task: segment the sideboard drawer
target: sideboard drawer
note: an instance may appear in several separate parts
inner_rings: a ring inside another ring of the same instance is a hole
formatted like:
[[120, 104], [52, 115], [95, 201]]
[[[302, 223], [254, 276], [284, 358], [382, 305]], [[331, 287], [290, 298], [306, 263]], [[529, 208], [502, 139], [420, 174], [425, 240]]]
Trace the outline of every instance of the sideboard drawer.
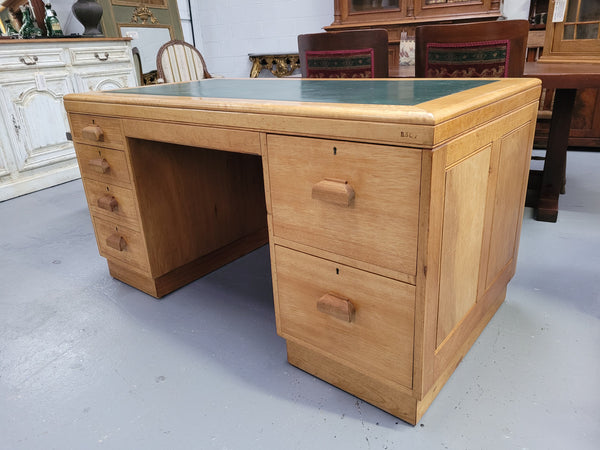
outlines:
[[120, 62], [129, 62], [130, 58], [129, 47], [125, 45], [119, 46], [106, 46], [82, 48], [75, 48], [69, 49], [73, 66], [84, 65], [108, 64]]
[[89, 208], [91, 213], [97, 215], [106, 215], [106, 217], [119, 222], [136, 229], [139, 229], [139, 221], [135, 199], [132, 190], [114, 185], [103, 183], [87, 178], [84, 182], [84, 187], [88, 201]]
[[125, 226], [114, 223], [100, 218], [96, 216], [92, 216], [96, 234], [100, 255], [108, 259], [115, 259], [125, 263], [133, 270], [136, 270], [146, 274], [150, 273], [149, 263], [142, 236], [140, 233]]
[[267, 145], [274, 235], [279, 237], [409, 275], [416, 275], [416, 264], [421, 162], [421, 151], [413, 149], [329, 140], [268, 135]]
[[[275, 246], [276, 280], [279, 325], [284, 337], [294, 339], [310, 345], [336, 359], [340, 359], [355, 367], [363, 367], [366, 360], [369, 373], [410, 388], [412, 384], [415, 290], [414, 286], [302, 253], [280, 246]], [[354, 311], [347, 312], [348, 307]]]
[[72, 131], [73, 139], [82, 142], [89, 144], [119, 148], [123, 148], [125, 139], [121, 129], [121, 122], [119, 119], [88, 115], [74, 114], [70, 114], [70, 122]]
[[124, 151], [98, 147], [81, 144], [75, 146], [81, 173], [84, 178], [94, 179], [103, 183], [119, 185], [125, 187], [130, 187], [131, 184], [128, 167]]

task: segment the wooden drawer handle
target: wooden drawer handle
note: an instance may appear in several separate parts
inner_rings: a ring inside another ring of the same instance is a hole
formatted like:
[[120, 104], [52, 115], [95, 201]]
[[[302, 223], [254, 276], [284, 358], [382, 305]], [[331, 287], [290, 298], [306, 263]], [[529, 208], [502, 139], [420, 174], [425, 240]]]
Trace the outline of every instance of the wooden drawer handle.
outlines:
[[322, 296], [317, 302], [317, 307], [318, 311], [328, 314], [336, 318], [346, 322], [352, 322], [354, 318], [355, 310], [353, 305], [349, 299], [337, 296], [334, 294], [329, 293]]
[[338, 179], [326, 178], [325, 179], [312, 186], [312, 198], [341, 206], [350, 206], [354, 200], [355, 194], [354, 190], [351, 185], [349, 185], [347, 181]]
[[104, 133], [101, 127], [97, 125], [89, 125], [91, 126], [87, 126], [82, 129], [82, 136], [86, 139], [96, 141], [102, 141], [104, 137]]
[[125, 240], [121, 235], [117, 233], [112, 234], [106, 238], [106, 245], [109, 247], [114, 249], [118, 251], [122, 251], [126, 250], [127, 246], [127, 242]]
[[100, 158], [96, 159], [92, 159], [88, 161], [88, 165], [95, 171], [103, 174], [109, 171], [110, 167], [109, 163], [103, 158]]
[[112, 212], [116, 211], [118, 208], [118, 203], [115, 197], [109, 194], [107, 194], [100, 197], [97, 200], [97, 206], [102, 209]]

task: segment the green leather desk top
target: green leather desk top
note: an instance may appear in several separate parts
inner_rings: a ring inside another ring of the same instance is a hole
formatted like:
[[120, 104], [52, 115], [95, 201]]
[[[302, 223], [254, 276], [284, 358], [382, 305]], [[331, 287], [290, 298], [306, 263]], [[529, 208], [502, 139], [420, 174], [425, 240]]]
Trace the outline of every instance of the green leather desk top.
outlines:
[[203, 98], [216, 98], [272, 101], [384, 105], [398, 105], [411, 106], [477, 87], [496, 82], [495, 80], [485, 79], [363, 79], [359, 80], [319, 79], [213, 79], [182, 83], [166, 84], [116, 90], [111, 92], [121, 94], [152, 95]]

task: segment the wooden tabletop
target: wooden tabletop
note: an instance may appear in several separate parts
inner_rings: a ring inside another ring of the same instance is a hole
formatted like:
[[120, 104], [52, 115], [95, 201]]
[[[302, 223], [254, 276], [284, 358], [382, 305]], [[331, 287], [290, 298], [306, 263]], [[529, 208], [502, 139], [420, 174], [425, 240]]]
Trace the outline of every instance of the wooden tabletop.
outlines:
[[[544, 87], [553, 89], [560, 88], [568, 89], [579, 88], [589, 88], [600, 87], [600, 64], [590, 63], [552, 63], [526, 62], [524, 69], [524, 77], [537, 78], [541, 79]], [[402, 66], [398, 67], [391, 67], [389, 71], [390, 77], [410, 78], [414, 77], [415, 71], [415, 66]]]
[[600, 87], [600, 64], [586, 63], [553, 63], [525, 62], [524, 77], [541, 78], [544, 88], [561, 89], [595, 88]]

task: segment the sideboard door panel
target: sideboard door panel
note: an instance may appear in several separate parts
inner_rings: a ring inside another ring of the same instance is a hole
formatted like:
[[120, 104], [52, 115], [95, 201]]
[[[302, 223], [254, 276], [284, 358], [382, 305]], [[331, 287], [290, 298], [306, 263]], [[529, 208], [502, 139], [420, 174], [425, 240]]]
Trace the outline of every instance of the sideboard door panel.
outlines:
[[66, 138], [66, 133], [69, 128], [66, 113], [62, 107], [62, 97], [68, 90], [66, 74], [46, 80], [45, 90], [39, 89], [34, 80], [26, 80], [19, 84], [11, 85], [9, 94], [14, 107], [14, 111], [19, 134], [19, 145], [15, 150], [15, 155], [18, 155], [17, 164], [19, 171], [36, 169], [68, 159], [72, 159], [72, 146]]

